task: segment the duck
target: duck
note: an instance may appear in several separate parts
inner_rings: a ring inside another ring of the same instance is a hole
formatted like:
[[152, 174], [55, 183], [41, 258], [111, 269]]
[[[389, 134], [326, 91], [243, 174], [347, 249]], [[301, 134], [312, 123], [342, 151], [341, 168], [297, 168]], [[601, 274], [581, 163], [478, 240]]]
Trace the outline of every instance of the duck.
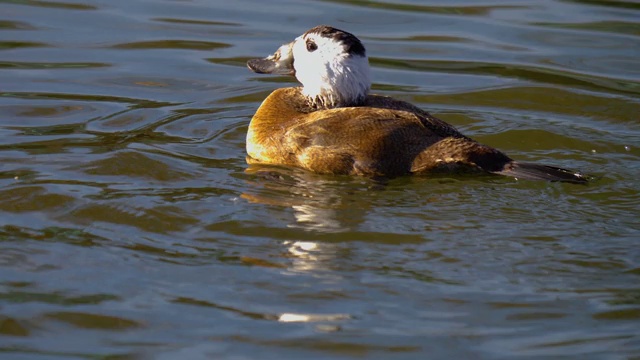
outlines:
[[553, 166], [516, 161], [497, 149], [477, 142], [461, 133], [453, 126], [410, 103], [387, 96], [372, 94], [369, 62], [364, 45], [355, 35], [328, 25], [319, 25], [308, 30], [290, 42], [279, 47], [275, 53], [267, 57], [247, 60], [247, 68], [256, 73], [294, 76], [302, 86], [275, 89], [261, 104], [250, 121], [246, 139], [247, 163], [252, 164], [264, 164], [301, 168], [318, 174], [362, 176], [377, 178], [391, 178], [407, 175], [456, 174], [469, 173], [502, 175], [518, 179], [586, 183], [589, 179], [581, 173]]

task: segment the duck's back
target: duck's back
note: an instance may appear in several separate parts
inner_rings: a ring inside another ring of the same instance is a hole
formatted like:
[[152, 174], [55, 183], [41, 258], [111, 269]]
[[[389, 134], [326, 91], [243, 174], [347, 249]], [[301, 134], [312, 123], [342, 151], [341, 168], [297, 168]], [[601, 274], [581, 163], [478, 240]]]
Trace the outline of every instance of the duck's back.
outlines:
[[502, 168], [510, 159], [499, 151], [477, 143], [461, 134], [452, 126], [405, 102], [382, 96], [370, 95], [363, 106], [318, 110], [310, 109], [299, 88], [286, 88], [276, 90], [265, 100], [252, 119], [247, 136], [247, 150], [251, 160], [258, 162], [302, 167], [318, 173], [392, 176], [443, 169], [450, 170], [463, 170], [496, 171]]

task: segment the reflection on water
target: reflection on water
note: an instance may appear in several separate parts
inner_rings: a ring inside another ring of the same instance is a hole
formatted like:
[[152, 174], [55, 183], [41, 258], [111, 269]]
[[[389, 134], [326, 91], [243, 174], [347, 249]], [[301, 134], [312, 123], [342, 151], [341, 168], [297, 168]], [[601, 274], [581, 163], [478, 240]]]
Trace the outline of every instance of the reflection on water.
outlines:
[[[503, 1], [498, 3], [401, 1], [276, 1], [267, 5], [250, 0], [194, 2], [96, 1], [86, 4], [71, 1], [0, 1], [0, 328], [0, 350], [3, 358], [316, 358], [537, 358], [541, 357], [632, 358], [640, 355], [640, 310], [639, 193], [640, 94], [638, 4], [626, 1]], [[494, 177], [399, 178], [383, 182], [360, 178], [322, 176], [287, 168], [246, 165], [244, 148], [248, 121], [261, 102], [275, 88], [296, 84], [291, 77], [259, 77], [245, 69], [246, 60], [271, 53], [273, 47], [322, 22], [360, 35], [371, 59], [374, 91], [413, 102], [456, 126], [464, 133], [524, 161], [546, 162], [596, 175], [598, 180], [587, 186], [519, 181]]]
[[335, 231], [344, 230], [341, 226], [336, 216], [337, 215], [335, 211], [331, 209], [323, 209], [310, 205], [307, 204], [303, 205], [291, 206], [295, 211], [294, 215], [297, 222], [303, 226], [307, 226], [311, 229], [316, 229], [322, 231], [331, 230]]
[[336, 233], [352, 229], [364, 219], [367, 208], [355, 209], [351, 206], [355, 200], [348, 198], [364, 191], [384, 190], [384, 184], [372, 179], [359, 178], [351, 179], [347, 177], [330, 177], [318, 175], [295, 169], [285, 169], [269, 166], [249, 165], [245, 173], [254, 175], [253, 180], [249, 181], [251, 193], [245, 193], [240, 196], [250, 202], [291, 208], [293, 212], [292, 223], [286, 227], [331, 233]]

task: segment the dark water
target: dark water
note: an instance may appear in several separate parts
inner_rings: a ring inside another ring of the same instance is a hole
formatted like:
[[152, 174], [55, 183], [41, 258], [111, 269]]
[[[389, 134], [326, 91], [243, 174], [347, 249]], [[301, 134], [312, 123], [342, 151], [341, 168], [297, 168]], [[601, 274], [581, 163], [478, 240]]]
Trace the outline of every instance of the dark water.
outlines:
[[[292, 1], [81, 1], [0, 0], [0, 359], [207, 359], [357, 358], [400, 359], [529, 358], [640, 359], [640, 5], [633, 1]], [[317, 176], [294, 169], [250, 167], [245, 164], [245, 135], [250, 117], [271, 90], [295, 84], [292, 78], [253, 75], [243, 65], [248, 58], [266, 55], [315, 24], [331, 24], [361, 36], [371, 57], [375, 92], [411, 101], [459, 127], [464, 133], [524, 161], [537, 161], [580, 170], [598, 178], [590, 185], [553, 184], [488, 177], [460, 178], [400, 178], [384, 186], [359, 178]]]

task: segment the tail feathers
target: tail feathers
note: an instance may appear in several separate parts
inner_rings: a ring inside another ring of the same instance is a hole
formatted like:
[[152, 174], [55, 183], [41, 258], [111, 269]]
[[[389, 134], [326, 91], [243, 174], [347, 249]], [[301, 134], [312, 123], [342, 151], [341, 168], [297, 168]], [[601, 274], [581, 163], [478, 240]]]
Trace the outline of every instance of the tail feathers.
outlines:
[[505, 165], [504, 170], [493, 172], [496, 174], [513, 177], [518, 179], [555, 181], [588, 184], [588, 177], [577, 172], [556, 167], [530, 163], [524, 163], [512, 161]]

